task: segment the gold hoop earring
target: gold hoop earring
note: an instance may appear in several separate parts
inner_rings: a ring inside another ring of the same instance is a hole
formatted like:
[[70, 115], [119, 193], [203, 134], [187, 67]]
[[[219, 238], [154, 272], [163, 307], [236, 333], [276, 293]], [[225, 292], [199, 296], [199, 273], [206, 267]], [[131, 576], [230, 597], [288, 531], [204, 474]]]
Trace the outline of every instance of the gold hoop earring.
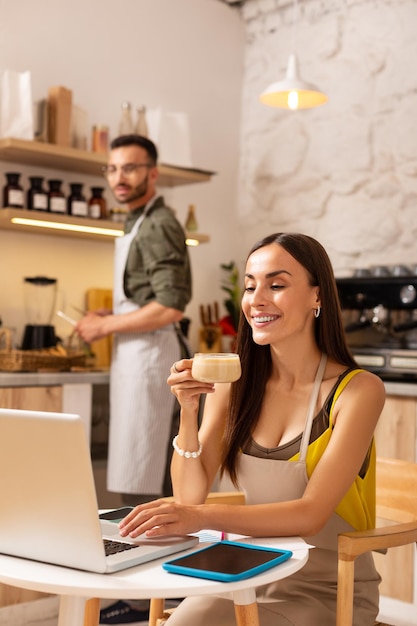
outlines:
[[321, 309], [320, 305], [318, 305], [314, 312], [315, 318], [318, 318], [320, 315]]

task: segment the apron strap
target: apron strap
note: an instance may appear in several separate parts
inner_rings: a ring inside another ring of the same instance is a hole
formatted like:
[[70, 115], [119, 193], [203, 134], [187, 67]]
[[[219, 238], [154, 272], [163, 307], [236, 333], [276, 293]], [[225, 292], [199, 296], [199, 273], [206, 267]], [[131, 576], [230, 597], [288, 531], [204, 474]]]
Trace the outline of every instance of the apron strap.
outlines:
[[323, 353], [316, 373], [307, 413], [306, 423], [301, 442], [299, 461], [301, 462], [305, 462], [309, 443], [312, 425], [315, 411], [318, 395], [323, 377], [327, 361], [327, 356]]
[[151, 198], [145, 206], [143, 211], [142, 213], [135, 223], [129, 235], [133, 235], [132, 239], [136, 234], [140, 227], [142, 223], [159, 197], [157, 194]]
[[135, 237], [142, 223], [159, 196], [155, 194], [145, 206], [143, 211], [136, 221], [131, 231], [122, 237], [115, 239], [115, 250], [113, 266], [113, 307], [115, 313], [120, 313], [119, 306], [124, 302], [128, 300], [124, 291], [124, 275], [127, 261], [131, 244]]

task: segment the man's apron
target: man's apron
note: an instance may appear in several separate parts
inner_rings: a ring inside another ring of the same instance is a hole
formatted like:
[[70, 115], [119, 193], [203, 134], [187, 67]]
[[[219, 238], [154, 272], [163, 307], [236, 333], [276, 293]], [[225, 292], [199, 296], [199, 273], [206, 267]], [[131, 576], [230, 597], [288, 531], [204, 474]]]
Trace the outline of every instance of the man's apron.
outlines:
[[[180, 358], [180, 349], [174, 325], [169, 325], [151, 332], [120, 333], [114, 335], [110, 376], [110, 415], [107, 487], [109, 491], [130, 494], [161, 494], [167, 459], [168, 442], [175, 399], [166, 382], [172, 363]], [[123, 314], [138, 310], [139, 306], [127, 298], [124, 292], [124, 274], [130, 246], [149, 210], [157, 198], [153, 198], [146, 206], [143, 213], [136, 222], [131, 232], [115, 240], [113, 307], [114, 314]]]

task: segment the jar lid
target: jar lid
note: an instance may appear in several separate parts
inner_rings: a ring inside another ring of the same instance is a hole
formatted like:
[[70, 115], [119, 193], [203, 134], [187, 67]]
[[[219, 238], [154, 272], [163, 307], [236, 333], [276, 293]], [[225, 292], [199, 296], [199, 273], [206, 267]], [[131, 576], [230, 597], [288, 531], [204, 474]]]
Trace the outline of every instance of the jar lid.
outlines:
[[36, 276], [34, 277], [26, 277], [25, 276], [24, 281], [35, 285], [42, 285], [42, 286], [54, 284], [58, 281], [54, 278], [50, 278], [43, 276]]

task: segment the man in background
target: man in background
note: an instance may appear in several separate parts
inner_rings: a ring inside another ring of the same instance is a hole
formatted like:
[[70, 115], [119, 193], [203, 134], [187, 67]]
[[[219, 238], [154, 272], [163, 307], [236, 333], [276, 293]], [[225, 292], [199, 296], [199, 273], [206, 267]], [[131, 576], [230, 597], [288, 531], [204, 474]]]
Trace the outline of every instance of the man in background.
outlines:
[[77, 323], [76, 331], [88, 343], [113, 334], [113, 345], [110, 378], [110, 414], [107, 486], [109, 491], [121, 493], [124, 504], [134, 505], [164, 496], [164, 479], [175, 399], [166, 383], [171, 364], [180, 358], [182, 353], [177, 326], [191, 297], [191, 272], [184, 231], [171, 209], [166, 206], [162, 197], [157, 194], [155, 186], [158, 178], [157, 149], [151, 140], [138, 135], [127, 135], [116, 138], [111, 144], [108, 164], [103, 169], [116, 200], [124, 205], [128, 211], [124, 236], [115, 239], [113, 302], [113, 311], [90, 312]]

